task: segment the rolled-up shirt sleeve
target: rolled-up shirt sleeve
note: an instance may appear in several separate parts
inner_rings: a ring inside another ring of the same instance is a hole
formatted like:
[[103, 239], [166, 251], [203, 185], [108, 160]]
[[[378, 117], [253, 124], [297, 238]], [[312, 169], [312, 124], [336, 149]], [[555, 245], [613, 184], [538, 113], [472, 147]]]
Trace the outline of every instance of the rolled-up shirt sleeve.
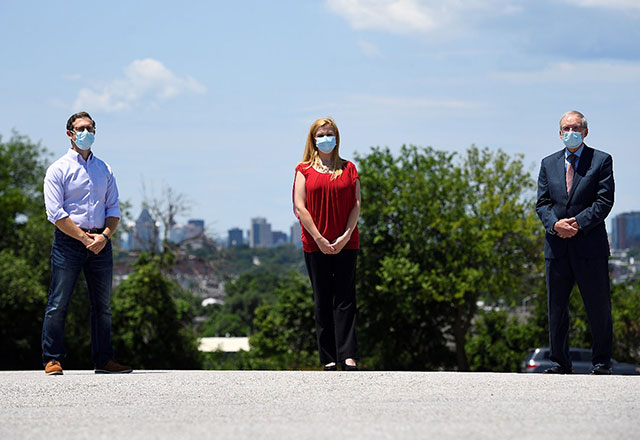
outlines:
[[61, 178], [62, 173], [57, 169], [50, 167], [46, 173], [44, 181], [44, 197], [47, 219], [54, 224], [60, 219], [70, 216], [64, 209], [64, 187]]
[[121, 213], [119, 205], [119, 195], [115, 177], [110, 167], [109, 168], [108, 179], [105, 200], [105, 217], [114, 217], [121, 218]]

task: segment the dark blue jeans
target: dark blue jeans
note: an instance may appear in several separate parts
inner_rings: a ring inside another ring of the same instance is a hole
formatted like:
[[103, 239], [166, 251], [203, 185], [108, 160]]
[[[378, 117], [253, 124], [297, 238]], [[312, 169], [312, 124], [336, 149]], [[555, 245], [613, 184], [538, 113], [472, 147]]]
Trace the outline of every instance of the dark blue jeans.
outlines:
[[48, 303], [45, 314], [42, 335], [42, 352], [44, 365], [51, 360], [61, 361], [65, 358], [64, 333], [66, 317], [70, 300], [79, 274], [83, 270], [87, 284], [90, 306], [91, 340], [92, 360], [96, 368], [101, 368], [109, 359], [113, 359], [113, 350], [111, 342], [111, 320], [110, 297], [112, 283], [113, 265], [111, 241], [108, 241], [102, 251], [97, 255], [90, 251], [79, 241], [65, 234], [56, 227], [51, 254], [51, 280], [48, 296]]

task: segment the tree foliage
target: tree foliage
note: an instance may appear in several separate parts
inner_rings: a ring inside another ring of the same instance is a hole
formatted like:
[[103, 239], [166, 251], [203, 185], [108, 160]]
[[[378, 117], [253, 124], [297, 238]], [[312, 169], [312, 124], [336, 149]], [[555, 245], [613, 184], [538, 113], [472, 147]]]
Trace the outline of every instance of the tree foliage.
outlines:
[[46, 302], [46, 295], [49, 278], [49, 255], [53, 228], [47, 221], [44, 211], [42, 185], [46, 168], [47, 157], [46, 150], [39, 144], [34, 143], [26, 136], [14, 132], [7, 142], [0, 141], [0, 346], [7, 357], [1, 368], [17, 369], [32, 368], [41, 364], [41, 349], [40, 338]]
[[1, 250], [0, 255], [0, 351], [6, 355], [2, 364], [2, 369], [20, 369], [41, 364], [40, 337], [46, 301], [46, 290], [38, 280], [39, 278], [33, 269], [25, 259], [17, 256], [11, 250]]
[[455, 363], [460, 370], [469, 370], [465, 346], [478, 299], [514, 299], [529, 294], [540, 286], [540, 265], [536, 264], [541, 254], [540, 228], [532, 208], [534, 181], [522, 165], [522, 156], [510, 157], [505, 152], [470, 147], [462, 159], [450, 153], [424, 148], [403, 146], [398, 156], [394, 158], [389, 149], [373, 148], [369, 154], [358, 158], [363, 197], [360, 228], [362, 249], [359, 270], [358, 294], [365, 354], [371, 352], [373, 364], [386, 369], [426, 369], [452, 366], [453, 359], [446, 343], [450, 340], [455, 343]]
[[223, 249], [215, 256], [214, 263], [222, 275], [227, 277], [232, 280], [244, 273], [259, 270], [267, 270], [279, 274], [283, 274], [291, 270], [295, 270], [306, 275], [306, 268], [304, 262], [302, 249], [290, 245], [286, 245], [270, 248], [250, 248], [246, 245], [240, 246], [231, 246]]
[[279, 272], [258, 268], [258, 269], [243, 273], [238, 278], [225, 284], [225, 297], [223, 305], [215, 306], [213, 312], [203, 326], [202, 332], [204, 336], [248, 336], [254, 332], [254, 312], [262, 303], [273, 304], [276, 300], [276, 289], [281, 281], [282, 276]]
[[613, 317], [614, 339], [613, 357], [618, 361], [640, 364], [640, 280], [635, 280], [615, 285], [612, 290], [612, 311]]
[[143, 254], [137, 264], [134, 272], [117, 287], [112, 296], [113, 328], [112, 335], [114, 347], [118, 357], [140, 369], [186, 369], [199, 368], [200, 360], [197, 348], [197, 339], [192, 329], [190, 317], [181, 319], [175, 297], [179, 288], [162, 274], [158, 256], [150, 259]]
[[[308, 278], [293, 270], [285, 274], [277, 274], [272, 285], [273, 300], [269, 302], [265, 299], [256, 309], [252, 320], [254, 329], [250, 337], [251, 351], [231, 354], [215, 352], [206, 354], [204, 365], [206, 369], [305, 369], [317, 366], [318, 360], [315, 333], [314, 308], [313, 298]], [[263, 279], [258, 273], [246, 274], [246, 284], [253, 285], [253, 280]], [[238, 315], [225, 314], [229, 317]]]
[[[515, 314], [505, 311], [481, 312], [475, 319], [467, 347], [471, 369], [475, 371], [519, 371], [520, 364], [530, 349], [548, 346], [548, 317], [546, 295], [542, 293], [529, 299], [535, 306], [530, 317], [524, 321], [516, 319]], [[640, 279], [613, 285], [612, 291], [613, 347], [613, 358], [618, 361], [640, 364], [640, 299]], [[592, 337], [588, 320], [582, 299], [578, 289], [574, 288], [570, 296], [569, 309], [570, 320], [569, 337], [571, 347], [592, 348]]]
[[474, 320], [473, 330], [469, 337], [467, 348], [471, 371], [514, 372], [518, 372], [524, 359], [530, 348], [535, 347], [545, 346], [548, 339], [547, 334], [538, 327], [533, 320], [528, 322], [520, 322], [515, 315], [511, 315], [505, 309], [496, 311], [480, 311]]
[[258, 330], [250, 337], [251, 352], [252, 358], [260, 361], [253, 364], [258, 368], [281, 369], [304, 369], [318, 365], [317, 345], [315, 334], [314, 302], [309, 280], [297, 272], [291, 272], [280, 280], [274, 291], [276, 298], [275, 303], [271, 305], [265, 302], [255, 312], [255, 324]]
[[8, 142], [3, 142], [0, 135], [0, 249], [13, 250], [16, 255], [24, 257], [33, 268], [38, 280], [48, 283], [49, 273], [49, 258], [50, 248], [42, 243], [51, 242], [53, 227], [47, 222], [43, 204], [43, 181], [47, 165], [48, 155], [45, 149], [38, 143], [34, 143], [26, 136], [14, 132]]

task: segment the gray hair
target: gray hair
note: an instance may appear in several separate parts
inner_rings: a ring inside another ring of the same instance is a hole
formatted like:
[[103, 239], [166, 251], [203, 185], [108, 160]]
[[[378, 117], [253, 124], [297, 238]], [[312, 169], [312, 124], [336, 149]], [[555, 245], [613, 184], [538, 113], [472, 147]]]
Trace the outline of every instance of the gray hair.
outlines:
[[575, 110], [571, 110], [573, 111], [569, 111], [562, 115], [562, 116], [559, 123], [560, 126], [560, 130], [562, 130], [562, 120], [567, 116], [571, 114], [575, 114], [576, 115], [581, 119], [581, 124], [582, 128], [588, 128], [588, 125], [586, 117], [580, 112]]

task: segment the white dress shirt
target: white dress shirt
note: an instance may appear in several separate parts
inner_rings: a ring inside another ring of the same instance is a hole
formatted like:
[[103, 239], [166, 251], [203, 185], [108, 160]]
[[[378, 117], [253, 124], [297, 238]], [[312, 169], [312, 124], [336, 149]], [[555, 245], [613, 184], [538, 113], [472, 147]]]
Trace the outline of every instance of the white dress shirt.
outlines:
[[91, 153], [86, 161], [72, 148], [67, 153], [51, 165], [47, 170], [44, 182], [44, 192], [45, 206], [48, 220], [53, 223], [68, 216], [78, 226], [85, 229], [100, 228], [105, 227], [105, 217], [122, 217], [119, 206], [117, 185], [110, 166]]

